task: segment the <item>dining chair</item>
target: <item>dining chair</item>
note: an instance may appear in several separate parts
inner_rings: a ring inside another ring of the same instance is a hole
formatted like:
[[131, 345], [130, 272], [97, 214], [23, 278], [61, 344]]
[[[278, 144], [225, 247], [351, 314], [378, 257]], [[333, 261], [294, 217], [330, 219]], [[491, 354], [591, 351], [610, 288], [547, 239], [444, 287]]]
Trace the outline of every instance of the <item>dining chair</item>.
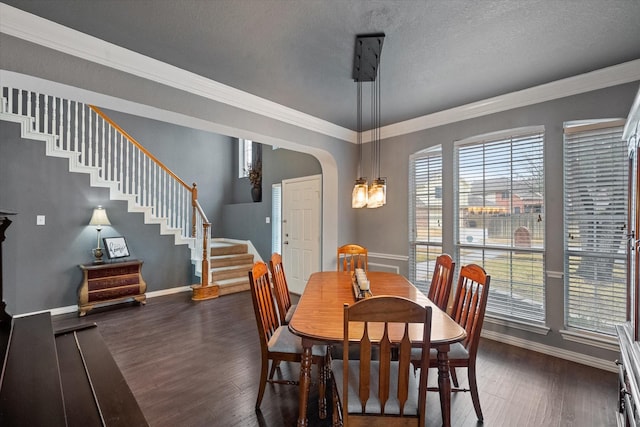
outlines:
[[428, 298], [438, 306], [442, 310], [446, 312], [450, 296], [455, 267], [455, 263], [450, 255], [446, 254], [442, 254], [436, 258], [434, 270], [428, 294]]
[[277, 253], [273, 253], [269, 263], [269, 267], [271, 274], [272, 282], [281, 325], [287, 325], [292, 317], [296, 307], [296, 305], [292, 304], [284, 270], [281, 255]]
[[[299, 381], [282, 379], [278, 380], [273, 378], [276, 369], [281, 361], [292, 362], [300, 362], [302, 357], [302, 345], [301, 338], [291, 333], [287, 326], [280, 325], [271, 290], [271, 285], [269, 281], [267, 265], [263, 262], [257, 261], [249, 272], [250, 287], [260, 339], [262, 362], [258, 394], [255, 409], [259, 410], [267, 382], [280, 384], [297, 385]], [[312, 346], [312, 363], [318, 366], [320, 404], [321, 418], [327, 415], [323, 404], [325, 392], [325, 381], [328, 374], [328, 359], [326, 346]], [[271, 368], [269, 372], [269, 361], [271, 361]]]
[[[343, 360], [331, 361], [333, 400], [333, 425], [381, 426], [396, 425], [425, 426], [427, 380], [428, 370], [421, 370], [419, 380], [411, 373], [411, 350], [413, 344], [409, 336], [410, 324], [418, 323], [423, 325], [420, 344], [424, 363], [428, 363], [431, 334], [431, 306], [424, 307], [404, 297], [386, 296], [376, 296], [355, 302], [352, 306], [344, 305]], [[348, 357], [350, 339], [358, 338], [356, 346], [359, 352], [359, 358], [350, 361]], [[372, 358], [373, 348], [378, 348], [379, 355]], [[397, 359], [392, 358], [392, 349], [397, 349]]]
[[[469, 264], [461, 268], [452, 310], [451, 317], [464, 328], [467, 334], [466, 338], [462, 341], [451, 345], [448, 355], [451, 379], [453, 383], [452, 392], [470, 392], [477, 417], [479, 421], [483, 421], [483, 415], [481, 409], [477, 384], [476, 367], [476, 359], [489, 291], [490, 277], [483, 268], [475, 264]], [[469, 389], [461, 388], [460, 389], [455, 368], [467, 368]], [[424, 366], [422, 354], [414, 348], [412, 362], [416, 368]], [[429, 368], [437, 368], [437, 354], [435, 350], [430, 350]]]
[[355, 244], [346, 244], [337, 248], [337, 271], [349, 271], [353, 272], [357, 268], [361, 268], [368, 272], [368, 251], [365, 247]]

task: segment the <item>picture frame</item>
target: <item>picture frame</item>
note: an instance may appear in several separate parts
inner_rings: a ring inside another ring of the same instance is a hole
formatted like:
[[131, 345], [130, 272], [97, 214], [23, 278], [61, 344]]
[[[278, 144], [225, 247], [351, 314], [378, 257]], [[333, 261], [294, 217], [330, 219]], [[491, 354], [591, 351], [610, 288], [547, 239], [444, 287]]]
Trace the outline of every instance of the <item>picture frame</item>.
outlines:
[[130, 256], [129, 250], [125, 239], [122, 235], [117, 237], [107, 237], [103, 238], [103, 243], [109, 259], [124, 258]]

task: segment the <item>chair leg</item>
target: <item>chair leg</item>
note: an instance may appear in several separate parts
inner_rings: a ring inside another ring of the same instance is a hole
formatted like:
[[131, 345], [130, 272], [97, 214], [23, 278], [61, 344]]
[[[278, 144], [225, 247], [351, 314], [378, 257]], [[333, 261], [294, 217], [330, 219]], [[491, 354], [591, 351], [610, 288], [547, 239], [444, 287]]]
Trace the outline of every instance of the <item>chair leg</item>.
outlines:
[[478, 391], [476, 377], [475, 364], [471, 363], [468, 367], [468, 378], [470, 389], [472, 399], [475, 411], [477, 415], [478, 420], [482, 422], [483, 420], [483, 415], [481, 410]]
[[459, 385], [455, 368], [451, 366], [450, 370], [450, 374], [452, 382], [454, 386], [455, 387], [459, 387]]
[[[262, 363], [261, 370], [259, 387], [257, 399], [256, 404], [256, 411], [260, 408], [261, 403], [264, 393], [266, 386], [269, 360], [267, 358], [263, 358]], [[275, 361], [273, 364], [275, 365]]]
[[332, 375], [332, 402], [333, 406], [332, 421], [332, 427], [343, 427], [342, 421], [340, 415], [339, 400], [338, 402], [337, 390], [335, 384], [335, 379]]
[[270, 380], [272, 379], [276, 369], [279, 367], [280, 361], [280, 360], [275, 361], [275, 359], [272, 363], [271, 368], [268, 379]]

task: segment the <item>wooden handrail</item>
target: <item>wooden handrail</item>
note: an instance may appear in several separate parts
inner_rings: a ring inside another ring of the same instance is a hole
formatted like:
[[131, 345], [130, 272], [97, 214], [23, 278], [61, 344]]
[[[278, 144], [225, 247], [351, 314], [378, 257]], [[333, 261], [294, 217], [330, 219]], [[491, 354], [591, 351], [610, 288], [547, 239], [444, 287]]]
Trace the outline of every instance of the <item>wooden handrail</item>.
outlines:
[[150, 159], [181, 185], [191, 193], [192, 215], [191, 222], [192, 226], [191, 231], [192, 238], [197, 238], [197, 217], [202, 218], [202, 252], [201, 283], [198, 290], [206, 292], [206, 297], [199, 296], [198, 299], [217, 297], [217, 287], [211, 287], [209, 283], [209, 230], [211, 225], [198, 201], [198, 192], [196, 182], [189, 186], [172, 171], [137, 141], [96, 106], [92, 105], [87, 106], [108, 123]]
[[112, 126], [116, 129], [141, 151], [152, 160], [172, 177], [179, 183], [184, 187], [190, 191], [193, 189], [181, 179], [172, 171], [131, 136], [112, 120], [103, 112], [97, 107], [93, 105], [88, 105], [89, 107]]

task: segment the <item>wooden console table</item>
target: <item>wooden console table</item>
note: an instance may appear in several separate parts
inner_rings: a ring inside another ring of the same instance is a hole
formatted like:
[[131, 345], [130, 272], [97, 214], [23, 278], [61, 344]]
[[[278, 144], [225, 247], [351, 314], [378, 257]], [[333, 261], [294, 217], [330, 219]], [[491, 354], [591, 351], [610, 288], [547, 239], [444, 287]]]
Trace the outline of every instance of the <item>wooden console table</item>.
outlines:
[[83, 264], [79, 266], [83, 271], [83, 281], [79, 290], [79, 301], [78, 306], [79, 316], [83, 316], [98, 303], [114, 302], [132, 299], [142, 304], [146, 304], [146, 283], [142, 277], [141, 270], [143, 262], [139, 260], [99, 264]]

